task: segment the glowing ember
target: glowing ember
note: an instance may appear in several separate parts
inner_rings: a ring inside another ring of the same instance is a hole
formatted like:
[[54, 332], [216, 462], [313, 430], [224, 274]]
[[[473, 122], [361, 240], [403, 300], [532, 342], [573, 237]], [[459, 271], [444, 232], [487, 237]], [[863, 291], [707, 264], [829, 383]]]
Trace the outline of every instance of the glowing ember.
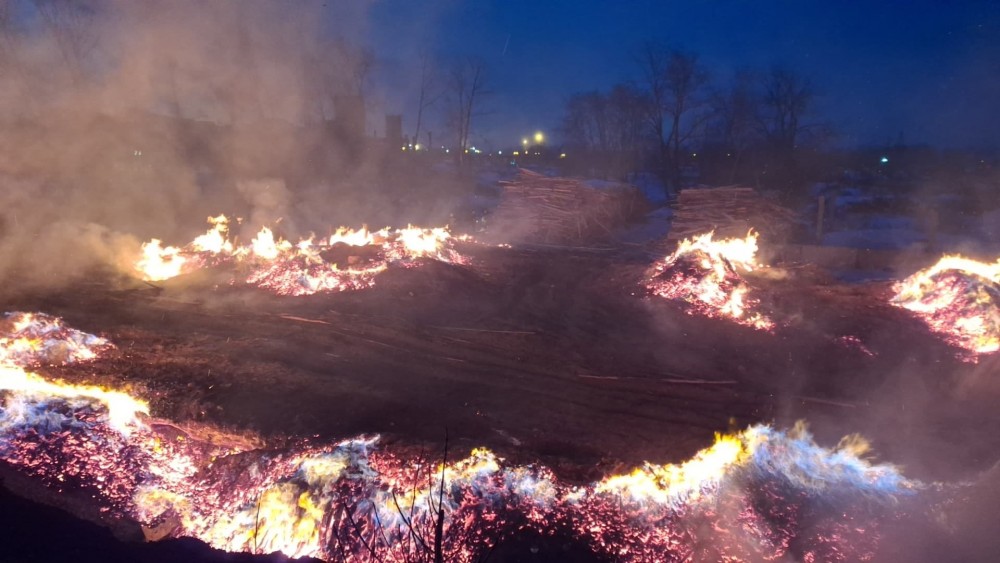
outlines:
[[224, 550], [320, 557], [332, 561], [397, 560], [424, 558], [435, 542], [435, 528], [440, 517], [442, 545], [453, 561], [478, 561], [496, 543], [530, 528], [543, 537], [563, 537], [581, 543], [600, 555], [630, 561], [750, 559], [747, 549], [771, 559], [788, 556], [791, 539], [797, 537], [808, 552], [809, 532], [798, 527], [800, 513], [811, 511], [808, 524], [835, 526], [846, 513], [856, 521], [851, 529], [869, 539], [856, 545], [856, 538], [816, 537], [816, 549], [828, 548], [863, 559], [873, 547], [870, 536], [900, 501], [920, 489], [890, 466], [871, 465], [844, 449], [828, 450], [817, 446], [807, 434], [785, 433], [761, 425], [724, 438], [689, 462], [674, 466], [649, 466], [630, 476], [612, 476], [587, 487], [563, 485], [547, 468], [510, 466], [487, 450], [477, 450], [469, 457], [445, 466], [377, 450], [375, 439], [350, 440], [328, 447], [308, 447], [296, 452], [230, 450], [183, 435], [169, 435], [152, 422], [124, 435], [110, 428], [96, 400], [94, 404], [36, 399], [30, 416], [0, 427], [0, 459], [59, 487], [62, 482], [96, 492], [113, 510], [144, 522], [151, 536], [193, 536]]
[[975, 353], [988, 353], [1000, 350], [1000, 260], [991, 264], [957, 256], [945, 256], [932, 267], [918, 272], [896, 284], [893, 304], [916, 313], [936, 332], [942, 335], [950, 343]]
[[4, 314], [0, 321], [0, 364], [31, 366], [43, 364], [63, 364], [92, 359], [103, 350], [113, 346], [105, 339], [69, 328], [64, 326], [61, 319], [42, 314], [14, 312]]
[[47, 381], [13, 364], [0, 368], [4, 400], [0, 415], [0, 461], [56, 489], [87, 491], [105, 512], [139, 521], [150, 538], [193, 536], [224, 550], [320, 557], [331, 561], [428, 560], [439, 546], [448, 561], [480, 561], [499, 543], [524, 534], [575, 542], [602, 558], [628, 562], [784, 560], [865, 560], [878, 547], [879, 525], [906, 509], [900, 505], [924, 487], [903, 477], [895, 467], [863, 460], [868, 445], [858, 438], [846, 439], [834, 449], [818, 446], [802, 426], [787, 432], [756, 425], [733, 435], [717, 435], [714, 444], [681, 464], [648, 464], [627, 475], [613, 475], [583, 487], [563, 483], [544, 467], [511, 465], [488, 450], [477, 449], [464, 459], [444, 463], [380, 449], [376, 438], [359, 438], [330, 445], [305, 444], [287, 450], [265, 449], [247, 440], [215, 432], [200, 433], [148, 417], [147, 404], [120, 392]]
[[752, 271], [756, 266], [757, 235], [751, 231], [745, 239], [729, 239], [714, 241], [712, 232], [681, 241], [673, 254], [654, 266], [652, 274], [646, 285], [655, 295], [669, 299], [681, 300], [689, 304], [692, 311], [712, 317], [720, 317], [732, 319], [742, 324], [760, 329], [770, 329], [774, 324], [761, 314], [751, 311], [757, 304], [756, 300], [748, 296], [749, 288], [739, 271]]
[[370, 231], [366, 228], [354, 230], [341, 227], [327, 239], [318, 243], [311, 237], [295, 244], [276, 236], [270, 228], [264, 226], [247, 246], [237, 246], [228, 237], [228, 219], [222, 215], [208, 219], [214, 227], [183, 248], [162, 247], [160, 241], [155, 239], [143, 245], [143, 255], [134, 266], [144, 279], [152, 281], [163, 280], [196, 270], [209, 264], [234, 261], [246, 264], [246, 282], [285, 295], [298, 295], [366, 288], [373, 285], [375, 276], [395, 264], [406, 266], [418, 258], [427, 258], [452, 263], [464, 263], [465, 259], [451, 248], [452, 237], [445, 228], [426, 229], [410, 226], [405, 229]]

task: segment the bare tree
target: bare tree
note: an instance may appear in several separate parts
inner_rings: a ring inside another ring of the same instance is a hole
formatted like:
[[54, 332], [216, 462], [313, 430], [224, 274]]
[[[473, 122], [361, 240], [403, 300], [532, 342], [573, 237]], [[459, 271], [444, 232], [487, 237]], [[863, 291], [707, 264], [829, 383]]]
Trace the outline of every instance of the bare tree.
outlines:
[[713, 96], [712, 105], [713, 121], [712, 126], [715, 142], [732, 158], [729, 178], [729, 182], [734, 182], [746, 153], [759, 138], [758, 122], [760, 110], [760, 98], [756, 86], [756, 78], [753, 73], [747, 70], [742, 70], [737, 72], [726, 89]]
[[419, 100], [418, 101], [415, 129], [413, 137], [415, 143], [419, 142], [424, 112], [432, 106], [440, 99], [443, 94], [440, 90], [436, 89], [437, 77], [433, 67], [433, 63], [428, 52], [424, 51], [420, 56]]
[[10, 58], [14, 48], [15, 12], [15, 0], [0, 0], [0, 53], [5, 61]]
[[450, 78], [449, 87], [451, 110], [451, 120], [456, 136], [458, 146], [457, 157], [460, 166], [464, 160], [466, 151], [469, 147], [469, 142], [473, 118], [482, 114], [477, 110], [482, 97], [488, 93], [486, 89], [487, 84], [486, 67], [482, 61], [475, 59], [469, 58], [453, 67]]
[[699, 62], [696, 54], [684, 52], [678, 49], [666, 49], [654, 43], [645, 43], [637, 59], [643, 76], [643, 82], [650, 100], [648, 121], [655, 136], [659, 138], [660, 156], [669, 166], [669, 179], [675, 187], [680, 183], [682, 159], [687, 144], [701, 132], [708, 116], [704, 111], [707, 101], [704, 91], [709, 79], [708, 73]]
[[594, 91], [574, 94], [567, 100], [561, 128], [569, 146], [578, 150], [595, 151], [606, 150], [608, 145], [607, 98], [602, 92]]
[[802, 119], [810, 108], [814, 95], [809, 79], [787, 68], [775, 66], [764, 77], [762, 83], [763, 88], [761, 128], [769, 142], [778, 150], [789, 154], [795, 149], [798, 136], [809, 126], [802, 123]]
[[658, 159], [662, 161], [666, 157], [668, 146], [666, 125], [667, 121], [666, 109], [668, 94], [668, 88], [666, 82], [666, 71], [669, 52], [664, 46], [647, 40], [641, 47], [635, 58], [641, 74], [641, 83], [644, 88], [649, 99], [648, 114], [647, 118], [649, 126], [658, 143]]
[[350, 63], [350, 77], [353, 94], [364, 100], [368, 92], [368, 88], [372, 73], [375, 68], [377, 61], [374, 51], [367, 47], [348, 49], [347, 58]]
[[576, 94], [567, 101], [562, 127], [562, 131], [574, 153], [582, 153], [592, 172], [624, 178], [630, 172], [634, 171], [642, 154], [650, 144], [651, 136], [647, 135], [645, 125], [648, 114], [648, 99], [633, 87], [621, 84], [612, 88], [609, 93], [591, 92]]
[[85, 62], [95, 49], [98, 43], [98, 37], [94, 27], [98, 6], [94, 0], [31, 0], [43, 24], [50, 34], [74, 82], [80, 82], [85, 76]]

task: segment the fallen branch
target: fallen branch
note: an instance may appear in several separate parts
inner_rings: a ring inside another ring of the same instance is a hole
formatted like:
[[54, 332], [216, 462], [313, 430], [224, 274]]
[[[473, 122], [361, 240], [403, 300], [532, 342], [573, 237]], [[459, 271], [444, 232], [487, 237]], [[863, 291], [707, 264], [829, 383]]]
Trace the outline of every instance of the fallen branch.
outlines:
[[283, 314], [279, 314], [278, 316], [283, 319], [309, 323], [319, 324], [330, 325], [331, 323], [322, 320], [305, 318], [301, 317]]
[[586, 379], [603, 380], [622, 380], [645, 381], [674, 384], [703, 385], [737, 385], [739, 382], [735, 380], [716, 380], [694, 379], [667, 379], [651, 377], [615, 376], [601, 376], [585, 374], [577, 374], [577, 377]]
[[533, 331], [502, 330], [501, 330], [460, 327], [449, 327], [428, 325], [425, 327], [441, 330], [449, 330], [480, 333], [503, 334], [509, 334], [530, 335], [537, 334]]
[[810, 397], [798, 396], [795, 398], [802, 401], [828, 405], [841, 407], [846, 408], [857, 408], [857, 405], [850, 403]]

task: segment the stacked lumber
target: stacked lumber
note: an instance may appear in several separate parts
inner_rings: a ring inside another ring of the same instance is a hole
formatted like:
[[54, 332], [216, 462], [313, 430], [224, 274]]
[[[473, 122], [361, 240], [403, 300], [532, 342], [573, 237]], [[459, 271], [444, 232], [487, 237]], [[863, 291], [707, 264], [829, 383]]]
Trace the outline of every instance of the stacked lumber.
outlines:
[[737, 186], [691, 189], [681, 190], [675, 203], [671, 229], [666, 240], [676, 241], [714, 230], [717, 238], [744, 237], [751, 228], [772, 240], [786, 238], [795, 226], [799, 214], [761, 196], [754, 188]]
[[600, 189], [588, 186], [583, 180], [563, 177], [551, 177], [521, 169], [514, 180], [499, 182], [503, 188], [500, 202], [490, 218], [490, 230], [510, 234], [510, 238], [525, 242], [558, 244], [575, 243], [607, 237], [616, 228], [631, 219], [643, 206], [642, 196], [636, 188], [623, 184]]

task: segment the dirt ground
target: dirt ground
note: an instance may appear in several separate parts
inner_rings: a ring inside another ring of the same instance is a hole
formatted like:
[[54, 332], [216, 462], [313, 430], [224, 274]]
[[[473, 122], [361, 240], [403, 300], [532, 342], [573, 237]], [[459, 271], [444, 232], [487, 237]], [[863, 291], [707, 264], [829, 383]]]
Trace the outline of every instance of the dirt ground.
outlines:
[[873, 440], [880, 459], [900, 463], [913, 477], [945, 479], [991, 466], [1000, 456], [1000, 415], [993, 414], [995, 360], [967, 363], [906, 312], [888, 306], [889, 284], [841, 285], [811, 268], [790, 269], [785, 279], [754, 278], [766, 311], [780, 326], [770, 334], [725, 321], [687, 315], [679, 305], [648, 297], [640, 284], [651, 257], [635, 247], [606, 250], [533, 247], [510, 249], [470, 245], [462, 249], [473, 261], [468, 267], [433, 263], [385, 272], [371, 290], [303, 297], [280, 297], [229, 284], [230, 271], [208, 271], [172, 280], [157, 288], [131, 280], [103, 279], [50, 294], [8, 299], [5, 310], [36, 310], [64, 317], [71, 326], [108, 337], [119, 348], [97, 363], [52, 370], [51, 375], [128, 389], [151, 402], [154, 416], [180, 421], [194, 420], [265, 434], [340, 439], [364, 433], [382, 433], [386, 440], [441, 444], [446, 433], [459, 448], [485, 445], [516, 461], [547, 463], [567, 477], [585, 479], [637, 463], [681, 461], [710, 443], [714, 433], [763, 421], [786, 425], [803, 418], [827, 444], [855, 431]]
[[512, 461], [546, 463], [565, 479], [585, 481], [647, 461], [680, 462], [711, 443], [714, 433], [763, 421], [788, 426], [800, 419], [808, 422], [822, 444], [832, 445], [843, 435], [856, 432], [872, 439], [877, 459], [902, 465], [907, 476], [930, 480], [960, 481], [987, 469], [1000, 458], [1000, 422], [996, 357], [968, 363], [906, 312], [889, 306], [890, 284], [843, 285], [813, 268], [791, 268], [783, 279], [753, 278], [764, 310], [779, 326], [769, 333], [725, 321], [689, 315], [678, 305], [648, 296], [640, 284], [652, 257], [640, 248], [588, 249], [529, 247], [514, 249], [470, 245], [461, 250], [473, 259], [467, 267], [430, 262], [381, 274], [372, 290], [301, 297], [280, 297], [228, 283], [231, 271], [204, 271], [155, 286], [108, 276], [56, 292], [4, 297], [3, 310], [39, 311], [64, 317], [71, 327], [108, 337], [118, 348], [95, 363], [46, 370], [49, 376], [122, 388], [150, 401], [154, 416], [179, 422], [194, 421], [275, 437], [308, 437], [322, 441], [380, 432], [389, 443], [441, 447], [447, 431], [454, 452], [485, 445]]

